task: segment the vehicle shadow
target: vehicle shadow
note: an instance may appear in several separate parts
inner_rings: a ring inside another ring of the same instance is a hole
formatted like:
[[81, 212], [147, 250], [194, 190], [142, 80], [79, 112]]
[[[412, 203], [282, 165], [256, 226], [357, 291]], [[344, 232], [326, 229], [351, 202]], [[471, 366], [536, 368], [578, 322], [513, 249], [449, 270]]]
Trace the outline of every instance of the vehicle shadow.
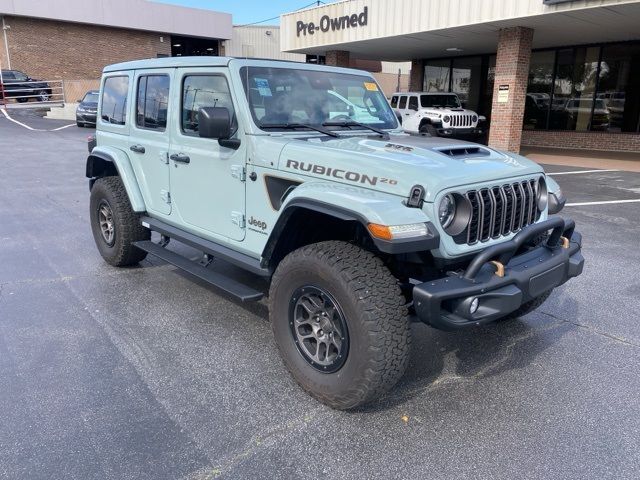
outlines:
[[[475, 383], [511, 370], [524, 369], [531, 365], [543, 352], [559, 342], [566, 333], [578, 327], [543, 313], [544, 304], [540, 310], [527, 315], [527, 321], [519, 319], [451, 332], [440, 331], [418, 322], [412, 324], [412, 345], [409, 365], [405, 374], [395, 387], [380, 399], [352, 411], [356, 413], [384, 411], [421, 396], [427, 401], [442, 397], [429, 394], [466, 382]], [[225, 294], [213, 286], [178, 269], [174, 272], [218, 295], [222, 296], [251, 314], [268, 322], [268, 282], [222, 262], [216, 266], [216, 270], [224, 270], [233, 277], [265, 292], [265, 299], [259, 302], [242, 302]], [[573, 298], [564, 298], [564, 308], [574, 312], [579, 307]]]
[[525, 317], [534, 321], [525, 321], [521, 318], [512, 321], [471, 328], [457, 332], [443, 332], [418, 323], [412, 325], [413, 342], [409, 366], [404, 376], [392, 390], [378, 400], [355, 410], [355, 412], [370, 412], [383, 411], [402, 404], [416, 397], [424, 397], [425, 402], [442, 397], [430, 394], [465, 383], [476, 383], [508, 371], [528, 368], [545, 351], [560, 341], [564, 335], [578, 327], [569, 323], [558, 320], [539, 312], [535, 312]]

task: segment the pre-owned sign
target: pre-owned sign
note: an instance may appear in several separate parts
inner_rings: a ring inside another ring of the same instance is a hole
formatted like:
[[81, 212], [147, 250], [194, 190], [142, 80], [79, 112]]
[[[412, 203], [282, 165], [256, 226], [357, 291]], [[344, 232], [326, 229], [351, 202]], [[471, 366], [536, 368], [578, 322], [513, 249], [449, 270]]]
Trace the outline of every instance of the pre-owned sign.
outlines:
[[298, 20], [296, 23], [296, 28], [297, 36], [313, 35], [317, 32], [326, 32], [366, 26], [368, 22], [368, 7], [365, 6], [362, 12], [333, 18], [328, 15], [325, 15], [321, 17], [318, 23], [312, 22], [305, 23], [305, 22]]

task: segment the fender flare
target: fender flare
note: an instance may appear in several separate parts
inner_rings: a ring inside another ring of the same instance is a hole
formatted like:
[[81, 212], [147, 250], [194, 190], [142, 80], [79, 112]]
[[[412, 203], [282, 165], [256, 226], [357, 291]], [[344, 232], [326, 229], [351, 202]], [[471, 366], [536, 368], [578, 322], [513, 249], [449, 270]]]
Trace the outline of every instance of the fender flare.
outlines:
[[430, 222], [426, 222], [429, 234], [424, 238], [395, 240], [390, 241], [377, 238], [371, 235], [367, 227], [370, 222], [361, 214], [350, 209], [311, 198], [297, 197], [288, 202], [278, 219], [263, 250], [262, 257], [267, 262], [271, 257], [292, 215], [299, 210], [308, 210], [320, 213], [343, 221], [356, 222], [362, 225], [376, 247], [383, 253], [394, 254], [408, 253], [438, 249], [440, 242], [439, 235], [434, 225]]
[[113, 166], [118, 174], [121, 178], [130, 201], [133, 211], [138, 212], [146, 212], [146, 206], [144, 199], [138, 185], [136, 177], [128, 157], [124, 152], [116, 149], [110, 149], [95, 147], [87, 158], [86, 167], [86, 176], [91, 179], [90, 188], [97, 178], [105, 177], [109, 170], [109, 166]]

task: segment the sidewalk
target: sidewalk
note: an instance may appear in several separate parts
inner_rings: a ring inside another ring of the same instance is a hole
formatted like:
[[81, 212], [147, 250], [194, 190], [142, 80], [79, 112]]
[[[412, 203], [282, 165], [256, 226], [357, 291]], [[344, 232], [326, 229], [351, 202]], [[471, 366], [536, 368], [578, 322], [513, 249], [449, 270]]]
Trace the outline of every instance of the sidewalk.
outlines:
[[552, 148], [528, 147], [522, 147], [521, 154], [539, 163], [547, 164], [562, 165], [595, 169], [614, 169], [624, 171], [640, 172], [640, 152], [617, 152], [601, 151], [575, 150]]

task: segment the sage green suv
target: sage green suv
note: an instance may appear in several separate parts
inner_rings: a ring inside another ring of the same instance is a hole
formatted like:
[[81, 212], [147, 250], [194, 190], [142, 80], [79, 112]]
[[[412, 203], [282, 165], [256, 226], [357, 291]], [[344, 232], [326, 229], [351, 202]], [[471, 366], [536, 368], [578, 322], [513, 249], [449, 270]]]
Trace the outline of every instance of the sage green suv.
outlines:
[[[406, 371], [410, 347], [410, 321], [422, 321], [436, 328], [454, 330], [517, 317], [537, 308], [555, 288], [582, 272], [581, 237], [571, 220], [549, 215], [558, 213], [566, 202], [557, 184], [536, 164], [520, 156], [471, 143], [405, 134], [372, 75], [361, 71], [297, 63], [216, 57], [179, 57], [129, 62], [105, 67], [102, 78], [95, 139], [91, 143], [85, 172], [90, 181], [90, 220], [97, 248], [108, 264], [121, 267], [139, 263], [149, 253], [197, 276], [239, 301], [256, 301], [267, 295], [274, 337], [283, 361], [299, 384], [314, 397], [334, 408], [349, 409], [370, 401], [392, 387]], [[238, 281], [215, 268], [217, 262], [228, 262], [267, 280], [268, 292]], [[170, 241], [184, 243], [203, 253], [195, 261], [170, 248]]]

